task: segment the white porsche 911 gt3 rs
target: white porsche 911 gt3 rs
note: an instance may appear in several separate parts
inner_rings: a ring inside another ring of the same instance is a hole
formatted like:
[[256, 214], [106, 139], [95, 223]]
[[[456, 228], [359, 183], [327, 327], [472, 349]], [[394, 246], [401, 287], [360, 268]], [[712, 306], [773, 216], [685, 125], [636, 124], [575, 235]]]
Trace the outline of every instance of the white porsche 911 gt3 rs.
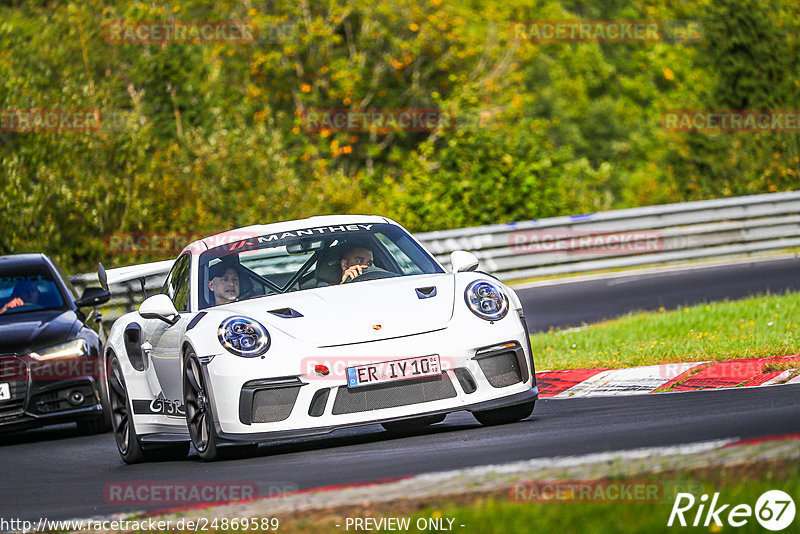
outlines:
[[449, 273], [402, 226], [381, 216], [325, 216], [233, 230], [189, 244], [176, 260], [100, 271], [103, 286], [168, 272], [161, 294], [148, 297], [137, 310], [115, 321], [104, 349], [116, 444], [124, 461], [131, 463], [166, 454], [187, 454], [190, 442], [203, 460], [215, 459], [221, 445], [251, 445], [274, 439], [322, 434], [346, 427], [378, 423], [392, 432], [437, 423], [448, 413], [467, 410], [484, 426], [522, 420], [532, 413], [538, 394], [532, 355], [520, 301], [513, 291], [490, 275], [477, 271], [478, 258], [462, 250], [452, 253]]

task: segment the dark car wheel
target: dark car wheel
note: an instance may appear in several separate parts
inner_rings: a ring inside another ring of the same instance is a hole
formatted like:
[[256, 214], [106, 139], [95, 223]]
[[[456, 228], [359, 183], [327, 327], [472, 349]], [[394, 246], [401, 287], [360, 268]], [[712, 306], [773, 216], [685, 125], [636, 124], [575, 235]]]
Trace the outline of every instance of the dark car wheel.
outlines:
[[473, 414], [477, 421], [484, 426], [491, 426], [505, 424], [519, 421], [528, 417], [532, 414], [535, 406], [535, 400], [524, 404], [490, 410], [475, 412]]
[[81, 434], [87, 435], [100, 433], [104, 433], [113, 429], [113, 422], [110, 396], [107, 377], [111, 374], [110, 363], [103, 360], [103, 371], [97, 379], [98, 391], [103, 414], [92, 420], [81, 421], [77, 422], [78, 430]]
[[144, 453], [134, 427], [128, 395], [119, 362], [116, 355], [112, 355], [108, 379], [112, 423], [116, 444], [121, 457], [126, 463], [131, 464], [142, 462], [145, 458]]
[[105, 415], [95, 419], [77, 422], [78, 432], [84, 435], [90, 435], [108, 432], [109, 428]]
[[393, 432], [402, 432], [411, 431], [441, 422], [445, 419], [446, 414], [440, 414], [396, 421], [381, 423], [381, 425], [386, 431]]
[[194, 447], [201, 459], [209, 461], [216, 459], [218, 453], [218, 449], [214, 432], [213, 418], [210, 399], [200, 363], [194, 352], [190, 350], [186, 355], [184, 366], [183, 383], [184, 401], [188, 430]]

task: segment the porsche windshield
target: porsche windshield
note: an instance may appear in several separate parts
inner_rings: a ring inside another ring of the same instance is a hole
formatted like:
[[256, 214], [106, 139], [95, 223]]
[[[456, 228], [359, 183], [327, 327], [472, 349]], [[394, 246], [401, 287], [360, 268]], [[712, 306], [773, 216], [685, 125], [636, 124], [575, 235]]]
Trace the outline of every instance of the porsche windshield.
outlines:
[[200, 257], [199, 265], [200, 309], [267, 295], [384, 278], [424, 274], [444, 273], [441, 268], [405, 231], [395, 225], [374, 223], [322, 226], [264, 235], [222, 245], [203, 253]]
[[64, 307], [64, 300], [49, 270], [42, 266], [30, 266], [25, 268], [13, 268], [0, 271], [0, 322], [4, 322], [5, 318], [22, 313], [50, 309], [59, 309]]

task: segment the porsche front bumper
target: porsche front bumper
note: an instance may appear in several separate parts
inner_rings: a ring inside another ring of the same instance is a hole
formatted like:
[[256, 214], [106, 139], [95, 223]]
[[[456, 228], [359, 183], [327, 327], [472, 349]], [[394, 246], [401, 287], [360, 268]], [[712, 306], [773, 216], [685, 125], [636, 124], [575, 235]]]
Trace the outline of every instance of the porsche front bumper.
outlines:
[[[392, 339], [322, 348], [305, 347], [290, 354], [271, 353], [264, 359], [244, 359], [228, 354], [217, 355], [203, 366], [212, 402], [217, 435], [226, 442], [251, 442], [328, 433], [338, 429], [421, 416], [462, 411], [480, 411], [527, 403], [538, 398], [534, 367], [524, 321], [515, 315], [507, 320], [491, 323], [481, 321], [468, 331], [448, 328]], [[415, 357], [438, 354], [445, 370], [438, 377], [382, 383], [350, 389], [342, 372], [333, 372], [330, 376], [318, 376], [310, 362], [340, 363], [340, 371], [351, 362]]]

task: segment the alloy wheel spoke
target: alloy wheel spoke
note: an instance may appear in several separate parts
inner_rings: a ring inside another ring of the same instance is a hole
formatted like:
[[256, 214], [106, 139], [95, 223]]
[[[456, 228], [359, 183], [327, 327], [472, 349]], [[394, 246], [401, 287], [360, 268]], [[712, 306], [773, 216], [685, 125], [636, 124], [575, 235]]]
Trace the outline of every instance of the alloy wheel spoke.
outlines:
[[115, 426], [115, 433], [120, 433], [124, 431], [127, 426], [128, 420], [128, 419], [127, 415], [122, 416]]
[[125, 392], [121, 385], [121, 384], [116, 376], [113, 376], [113, 379], [109, 380], [109, 384], [115, 395], [119, 398], [125, 398]]
[[194, 414], [192, 415], [190, 420], [191, 424], [196, 425], [200, 418], [204, 415], [203, 411], [200, 410], [196, 410]]
[[200, 431], [199, 435], [200, 439], [200, 444], [204, 449], [208, 439], [208, 434], [207, 430], [205, 414], [202, 414], [201, 418], [201, 422], [199, 423]]
[[194, 392], [202, 392], [202, 388], [199, 384], [195, 375], [192, 362], [186, 367], [186, 375], [188, 382], [190, 386]]

